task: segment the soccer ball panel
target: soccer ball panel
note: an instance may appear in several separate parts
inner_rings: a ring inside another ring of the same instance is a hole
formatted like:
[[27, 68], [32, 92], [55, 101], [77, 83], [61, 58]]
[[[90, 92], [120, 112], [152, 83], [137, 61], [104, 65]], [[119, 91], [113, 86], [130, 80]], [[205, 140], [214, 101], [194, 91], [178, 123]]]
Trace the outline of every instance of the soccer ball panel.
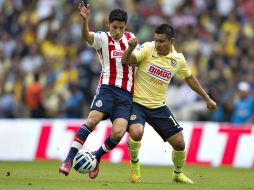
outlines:
[[78, 172], [84, 174], [86, 174], [91, 171], [95, 169], [97, 160], [96, 159], [95, 155], [89, 150], [80, 149], [76, 156], [75, 157], [73, 161], [73, 168]]

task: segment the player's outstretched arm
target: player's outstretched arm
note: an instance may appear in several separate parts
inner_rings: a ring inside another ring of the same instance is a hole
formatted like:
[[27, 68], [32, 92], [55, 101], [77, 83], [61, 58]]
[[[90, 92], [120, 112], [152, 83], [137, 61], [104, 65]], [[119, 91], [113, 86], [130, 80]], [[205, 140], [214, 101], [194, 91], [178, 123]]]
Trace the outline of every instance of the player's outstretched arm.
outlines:
[[185, 78], [186, 83], [187, 83], [190, 88], [201, 96], [207, 103], [207, 108], [212, 111], [214, 111], [215, 110], [217, 106], [216, 104], [209, 96], [202, 87], [198, 80], [195, 76], [191, 75], [191, 76]]
[[82, 0], [81, 4], [80, 2], [78, 7], [80, 14], [82, 18], [82, 20], [81, 31], [83, 40], [87, 41], [91, 46], [94, 42], [94, 34], [90, 32], [89, 31], [88, 24], [88, 20], [90, 13], [90, 4], [85, 4]]
[[138, 42], [137, 38], [130, 38], [132, 39], [128, 40], [128, 43], [129, 47], [128, 48], [124, 53], [121, 60], [122, 64], [124, 64], [136, 66], [138, 64], [136, 58], [134, 54], [132, 53], [135, 48], [136, 47]]

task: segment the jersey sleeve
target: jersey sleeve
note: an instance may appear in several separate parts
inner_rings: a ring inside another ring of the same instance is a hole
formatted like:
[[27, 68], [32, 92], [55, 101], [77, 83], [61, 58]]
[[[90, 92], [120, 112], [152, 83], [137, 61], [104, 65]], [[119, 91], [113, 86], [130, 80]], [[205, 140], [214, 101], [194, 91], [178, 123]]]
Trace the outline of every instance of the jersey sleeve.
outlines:
[[102, 32], [98, 31], [100, 32], [93, 32], [94, 36], [94, 42], [91, 46], [88, 42], [87, 44], [91, 47], [92, 47], [97, 50], [101, 48], [102, 46], [101, 47], [102, 41]]
[[191, 75], [191, 71], [188, 64], [187, 63], [185, 59], [185, 58], [182, 53], [180, 53], [179, 60], [179, 67], [177, 73], [177, 74], [179, 77], [179, 78], [183, 79], [190, 76]]
[[135, 55], [137, 62], [140, 62], [146, 59], [149, 55], [151, 51], [150, 44], [149, 42], [143, 44], [142, 45], [137, 47], [133, 52], [134, 56]]

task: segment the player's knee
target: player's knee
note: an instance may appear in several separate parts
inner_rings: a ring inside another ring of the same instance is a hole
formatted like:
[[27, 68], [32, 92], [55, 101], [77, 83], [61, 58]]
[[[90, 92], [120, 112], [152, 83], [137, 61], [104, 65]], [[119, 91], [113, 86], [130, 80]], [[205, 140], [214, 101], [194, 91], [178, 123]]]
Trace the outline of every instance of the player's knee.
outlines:
[[128, 128], [123, 126], [119, 127], [121, 126], [114, 127], [114, 125], [111, 132], [111, 136], [114, 137], [112, 138], [118, 141], [120, 141], [122, 137], [123, 137], [126, 131], [126, 128]]
[[173, 148], [173, 149], [177, 151], [181, 151], [185, 150], [185, 143], [183, 138], [180, 137], [182, 136], [177, 136], [179, 137], [172, 138], [174, 139], [170, 138], [167, 139], [170, 144]]
[[143, 133], [143, 129], [141, 128], [136, 127], [138, 128], [136, 128], [132, 127], [134, 128], [130, 128], [129, 133], [130, 137], [135, 141], [141, 141], [142, 139]]
[[99, 118], [94, 115], [93, 116], [89, 116], [86, 121], [86, 125], [92, 130], [94, 130], [96, 126], [100, 121], [100, 118]]
[[174, 149], [174, 150], [178, 151], [182, 151], [185, 150], [185, 145], [184, 141], [180, 141], [182, 140], [175, 142], [174, 145], [172, 145]]

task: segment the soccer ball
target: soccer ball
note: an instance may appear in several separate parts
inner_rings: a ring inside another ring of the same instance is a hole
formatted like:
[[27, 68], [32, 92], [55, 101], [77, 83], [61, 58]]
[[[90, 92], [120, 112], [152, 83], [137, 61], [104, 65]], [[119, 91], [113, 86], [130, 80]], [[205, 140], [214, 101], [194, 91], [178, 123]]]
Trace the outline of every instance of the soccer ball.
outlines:
[[91, 171], [95, 169], [97, 161], [97, 160], [94, 154], [89, 150], [80, 149], [79, 151], [74, 158], [73, 162], [73, 166], [76, 171], [83, 174], [86, 174]]

